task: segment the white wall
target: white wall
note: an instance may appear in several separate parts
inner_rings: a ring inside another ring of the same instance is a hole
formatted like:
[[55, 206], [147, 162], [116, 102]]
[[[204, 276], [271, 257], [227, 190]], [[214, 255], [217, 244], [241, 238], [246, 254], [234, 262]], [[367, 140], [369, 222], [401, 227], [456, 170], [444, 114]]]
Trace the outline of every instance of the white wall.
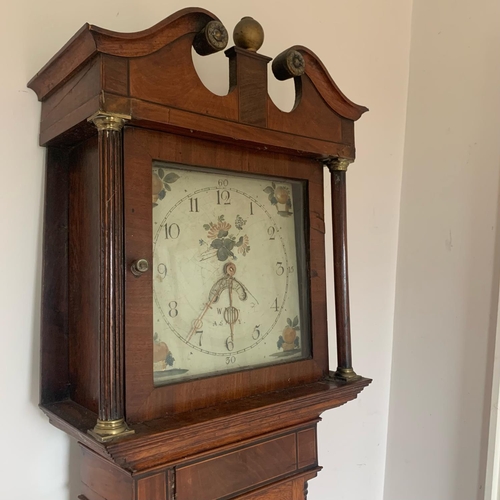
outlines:
[[421, 0], [414, 3], [412, 23], [411, 62], [402, 194], [390, 415], [385, 500], [474, 500], [483, 498], [490, 387], [499, 275], [499, 235], [497, 221], [500, 154], [500, 69], [498, 62], [500, 43], [500, 3], [496, 0]]
[[[310, 500], [373, 500], [382, 498], [388, 406], [399, 201], [407, 88], [411, 0], [311, 0], [307, 3], [296, 0], [255, 1], [247, 4], [226, 0], [206, 0], [202, 6], [216, 13], [230, 30], [243, 15], [252, 15], [263, 24], [267, 37], [261, 52], [273, 56], [292, 44], [305, 44], [319, 55], [343, 91], [353, 100], [370, 107], [371, 111], [360, 120], [357, 130], [358, 160], [349, 170], [350, 250], [354, 363], [357, 371], [376, 380], [356, 401], [342, 408], [325, 414], [319, 436], [320, 460], [325, 469], [310, 485]], [[44, 151], [36, 145], [41, 106], [25, 84], [86, 21], [118, 31], [133, 31], [146, 28], [187, 4], [183, 1], [71, 0], [19, 0], [15, 2], [0, 2], [2, 77], [0, 81], [0, 107], [2, 114], [0, 141], [3, 187], [0, 199], [0, 234], [1, 250], [0, 313], [2, 328], [0, 356], [0, 381], [2, 445], [0, 498], [12, 500], [59, 500], [76, 499], [78, 491], [78, 448], [62, 433], [51, 426], [38, 408], [38, 335], [40, 320], [40, 257]], [[292, 100], [291, 86], [272, 81], [271, 92], [281, 106], [290, 108]], [[205, 65], [201, 70], [214, 88], [224, 88], [220, 74], [207, 75]], [[337, 368], [332, 344], [332, 369]]]

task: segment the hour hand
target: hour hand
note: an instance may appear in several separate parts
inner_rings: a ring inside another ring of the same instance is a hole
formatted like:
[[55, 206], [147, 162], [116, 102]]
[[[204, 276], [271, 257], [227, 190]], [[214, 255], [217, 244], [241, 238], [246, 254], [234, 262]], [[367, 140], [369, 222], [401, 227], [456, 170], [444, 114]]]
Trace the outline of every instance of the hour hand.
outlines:
[[228, 288], [228, 284], [226, 278], [221, 278], [213, 285], [209, 293], [209, 302], [210, 304], [214, 303], [218, 301], [224, 289]]
[[239, 299], [243, 301], [247, 300], [248, 296], [246, 287], [244, 285], [234, 278], [233, 279], [233, 283], [232, 287], [236, 292], [238, 296]]

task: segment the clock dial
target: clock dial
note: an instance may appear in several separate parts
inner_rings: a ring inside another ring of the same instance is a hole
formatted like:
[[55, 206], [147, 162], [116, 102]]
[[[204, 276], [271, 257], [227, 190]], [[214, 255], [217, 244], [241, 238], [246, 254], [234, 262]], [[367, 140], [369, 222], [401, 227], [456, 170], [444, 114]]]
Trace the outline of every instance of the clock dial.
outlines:
[[306, 300], [303, 213], [303, 186], [301, 182], [233, 174], [166, 163], [155, 162], [153, 166], [153, 256], [154, 290], [154, 372], [157, 385], [193, 378], [301, 359], [309, 356], [308, 321], [305, 311]]

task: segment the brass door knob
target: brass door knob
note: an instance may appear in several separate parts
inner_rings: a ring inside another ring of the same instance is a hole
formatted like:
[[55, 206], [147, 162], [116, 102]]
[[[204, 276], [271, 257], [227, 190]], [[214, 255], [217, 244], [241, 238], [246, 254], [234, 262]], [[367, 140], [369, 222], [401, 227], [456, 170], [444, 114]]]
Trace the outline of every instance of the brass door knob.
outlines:
[[139, 259], [135, 261], [134, 261], [131, 266], [131, 271], [134, 276], [138, 277], [147, 272], [149, 268], [149, 264], [147, 260], [145, 259]]

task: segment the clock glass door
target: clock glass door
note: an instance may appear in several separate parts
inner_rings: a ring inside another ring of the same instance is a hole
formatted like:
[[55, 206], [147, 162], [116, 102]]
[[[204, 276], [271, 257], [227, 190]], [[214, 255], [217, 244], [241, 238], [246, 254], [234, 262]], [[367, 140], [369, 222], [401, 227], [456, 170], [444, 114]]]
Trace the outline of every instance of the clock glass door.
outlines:
[[305, 359], [310, 357], [309, 292], [306, 261], [306, 183], [295, 180], [234, 173], [173, 163], [155, 161], [152, 166], [153, 238], [153, 366], [155, 386], [229, 372]]

